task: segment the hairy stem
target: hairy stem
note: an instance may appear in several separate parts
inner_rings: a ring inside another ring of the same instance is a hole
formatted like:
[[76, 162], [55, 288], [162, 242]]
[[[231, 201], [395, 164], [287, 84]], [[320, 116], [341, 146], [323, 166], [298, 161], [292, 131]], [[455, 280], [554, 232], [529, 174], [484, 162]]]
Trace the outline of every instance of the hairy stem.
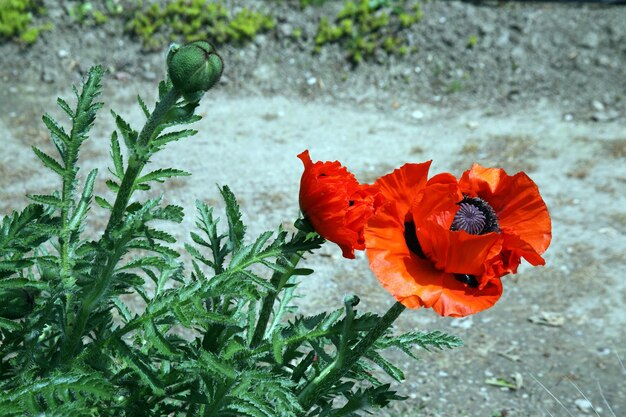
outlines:
[[[122, 221], [134, 189], [135, 183], [147, 161], [137, 157], [135, 152], [131, 152], [127, 168], [123, 178], [106, 228], [102, 240], [103, 246], [94, 263], [94, 281], [85, 294], [79, 309], [76, 320], [67, 324], [66, 334], [60, 351], [62, 362], [72, 358], [81, 341], [89, 317], [101, 298], [108, 290], [115, 267], [123, 253], [123, 245], [114, 241], [112, 233]], [[138, 149], [145, 148], [153, 137], [156, 130], [163, 121], [164, 116], [176, 103], [181, 95], [178, 90], [172, 89], [157, 104], [153, 112], [140, 133], [137, 142]]]
[[309, 382], [299, 394], [297, 398], [305, 412], [309, 410], [315, 403], [319, 397], [341, 379], [385, 332], [405, 309], [405, 307], [397, 301], [355, 347], [339, 357], [325, 368], [313, 381]]
[[[262, 340], [265, 334], [273, 308], [275, 302], [278, 295], [292, 275], [302, 255], [297, 253], [290, 258], [289, 263], [291, 266], [283, 273], [276, 271], [273, 273], [270, 283], [275, 289], [267, 294], [263, 301], [262, 307], [260, 312], [259, 317], [251, 342], [250, 347], [253, 348], [257, 346]], [[281, 261], [277, 261], [282, 267], [286, 267], [287, 262]]]

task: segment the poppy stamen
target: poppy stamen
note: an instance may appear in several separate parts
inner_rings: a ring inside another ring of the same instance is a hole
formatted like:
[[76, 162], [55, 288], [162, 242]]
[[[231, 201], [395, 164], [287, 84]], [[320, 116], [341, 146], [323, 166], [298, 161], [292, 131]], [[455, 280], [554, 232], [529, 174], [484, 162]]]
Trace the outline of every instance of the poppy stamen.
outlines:
[[470, 198], [465, 196], [462, 201], [458, 203], [460, 207], [454, 218], [450, 229], [453, 231], [463, 230], [470, 234], [479, 235], [494, 232], [500, 232], [497, 215], [491, 206], [484, 200], [478, 197]]

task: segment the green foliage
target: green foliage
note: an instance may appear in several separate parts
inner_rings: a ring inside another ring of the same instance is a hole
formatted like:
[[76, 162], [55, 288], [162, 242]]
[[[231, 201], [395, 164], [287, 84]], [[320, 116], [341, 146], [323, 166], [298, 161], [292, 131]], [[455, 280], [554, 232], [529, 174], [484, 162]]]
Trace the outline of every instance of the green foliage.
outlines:
[[[79, 176], [79, 154], [99, 111], [103, 68], [93, 67], [79, 90], [75, 88], [75, 107], [61, 99], [56, 102], [69, 118], [68, 127], [46, 114], [43, 119], [58, 154], [53, 156], [33, 147], [36, 156], [59, 178], [59, 187], [48, 194], [30, 196], [34, 203], [3, 218], [0, 229], [0, 416], [162, 416], [355, 416], [402, 399], [371, 371], [377, 367], [399, 382], [405, 376], [382, 352], [396, 348], [415, 358], [415, 347], [437, 350], [461, 345], [457, 338], [437, 332], [392, 333], [391, 323], [404, 308], [397, 303], [385, 316], [357, 312], [358, 297], [348, 297], [343, 308], [309, 317], [301, 316], [292, 303], [300, 280], [314, 271], [297, 265], [306, 256], [324, 242], [301, 218], [295, 223], [299, 230], [292, 234], [280, 228], [249, 237], [236, 197], [228, 186], [218, 188], [225, 203], [221, 221], [215, 209], [198, 200], [196, 231], [191, 233], [192, 244], [186, 245], [187, 258], [174, 249], [176, 238], [161, 227], [167, 223], [182, 223], [183, 208], [164, 204], [162, 198], [144, 198], [141, 192], [168, 179], [189, 174], [170, 166], [142, 172], [151, 159], [169, 143], [194, 135], [197, 131], [181, 128], [200, 119], [194, 112], [199, 103], [184, 97], [167, 79], [159, 84], [159, 97], [152, 110], [138, 97], [138, 102], [147, 120], [138, 131], [118, 113], [111, 112], [117, 129], [111, 136], [109, 194], [95, 197], [96, 170]], [[83, 234], [94, 200], [104, 209], [94, 215], [108, 215], [108, 224], [97, 240], [88, 240]], [[132, 309], [128, 296], [143, 303], [142, 309]], [[316, 380], [327, 381], [318, 388]], [[337, 375], [329, 381], [324, 375]]]
[[467, 48], [473, 48], [478, 44], [478, 40], [479, 40], [477, 35], [470, 35], [468, 38], [467, 44]]
[[79, 0], [68, 6], [68, 12], [73, 21], [74, 21], [81, 25], [102, 25], [108, 22], [109, 18], [120, 15], [124, 11], [124, 7], [120, 2], [120, 0], [105, 0], [94, 3], [90, 1]]
[[299, 3], [301, 7], [314, 6], [320, 6], [326, 3], [329, 0], [299, 0]]
[[162, 7], [157, 3], [153, 3], [145, 9], [136, 11], [133, 19], [127, 25], [128, 30], [139, 38], [147, 49], [158, 49], [169, 42], [183, 40], [187, 42], [209, 39], [216, 44], [233, 43], [243, 43], [252, 39], [258, 33], [270, 30], [275, 27], [275, 20], [270, 16], [260, 12], [244, 8], [233, 14], [226, 7], [222, 1], [212, 2], [205, 0], [175, 0]]
[[422, 13], [419, 2], [415, 2], [407, 7], [405, 0], [359, 0], [357, 1], [347, 1], [332, 22], [325, 17], [321, 19], [315, 39], [316, 51], [320, 50], [322, 46], [331, 43], [340, 43], [347, 51], [348, 59], [356, 64], [375, 55], [378, 50], [383, 50], [388, 54], [405, 55], [410, 51], [401, 34], [402, 29], [408, 28], [422, 19]]
[[27, 44], [32, 44], [38, 39], [39, 35], [42, 30], [50, 29], [50, 25], [37, 26], [33, 26], [33, 16], [45, 12], [41, 0], [0, 0], [0, 40], [16, 38]]

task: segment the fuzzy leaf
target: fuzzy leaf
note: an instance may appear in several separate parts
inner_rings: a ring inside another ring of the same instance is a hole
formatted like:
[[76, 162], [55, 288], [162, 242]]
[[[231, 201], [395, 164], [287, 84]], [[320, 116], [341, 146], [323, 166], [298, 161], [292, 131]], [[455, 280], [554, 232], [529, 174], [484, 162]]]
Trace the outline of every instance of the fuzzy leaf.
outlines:
[[46, 114], [41, 118], [53, 137], [59, 139], [66, 145], [68, 145], [70, 141], [70, 138], [63, 128], [50, 116]]
[[119, 131], [123, 138], [127, 148], [130, 150], [135, 150], [136, 143], [138, 136], [138, 132], [132, 129], [131, 127], [123, 118], [112, 111], [112, 114], [115, 119], [115, 122]]
[[237, 250], [243, 243], [245, 232], [245, 227], [240, 217], [242, 217], [238, 203], [234, 195], [228, 186], [223, 186], [220, 190], [221, 193], [226, 205], [226, 212], [229, 230], [229, 241], [233, 250]]
[[111, 138], [111, 156], [113, 160], [115, 171], [115, 175], [120, 179], [122, 179], [124, 175], [124, 171], [123, 160], [118, 139], [117, 132], [113, 131]]
[[70, 119], [74, 120], [74, 113], [71, 109], [67, 102], [61, 98], [57, 98], [57, 105], [68, 115]]
[[60, 198], [58, 196], [52, 195], [28, 195], [28, 198], [34, 202], [50, 206], [57, 208], [59, 208], [62, 206], [62, 202]]
[[171, 142], [177, 141], [181, 139], [195, 135], [198, 131], [191, 129], [186, 129], [186, 130], [171, 132], [161, 135], [154, 139], [151, 143], [155, 148], [159, 148]]
[[163, 182], [165, 178], [178, 177], [183, 176], [187, 176], [192, 175], [186, 171], [170, 168], [167, 169], [159, 169], [151, 172], [141, 177], [136, 180], [136, 184], [139, 184], [151, 181]]
[[142, 98], [138, 95], [137, 96], [137, 100], [147, 120], [148, 119], [150, 118], [150, 112], [148, 109], [148, 108]]
[[87, 213], [91, 200], [95, 180], [97, 173], [97, 169], [92, 169], [89, 173], [85, 182], [82, 195], [76, 210], [75, 210], [68, 226], [70, 230], [74, 231], [80, 226]]
[[42, 161], [44, 165], [53, 171], [61, 176], [65, 176], [65, 170], [60, 163], [56, 161], [56, 160], [34, 146], [32, 148], [37, 157]]
[[96, 197], [94, 198], [96, 202], [100, 207], [111, 210], [113, 209], [113, 205], [107, 201], [107, 200], [102, 197], [98, 196], [94, 196]]

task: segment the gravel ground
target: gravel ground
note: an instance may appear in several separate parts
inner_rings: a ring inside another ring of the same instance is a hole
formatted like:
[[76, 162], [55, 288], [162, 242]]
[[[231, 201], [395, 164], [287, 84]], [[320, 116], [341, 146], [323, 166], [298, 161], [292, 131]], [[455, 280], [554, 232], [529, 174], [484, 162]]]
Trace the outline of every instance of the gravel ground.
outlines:
[[[390, 411], [395, 416], [581, 416], [594, 414], [585, 397], [602, 417], [626, 414], [625, 358], [626, 248], [626, 163], [626, 8], [517, 3], [430, 1], [423, 6], [425, 16], [409, 36], [419, 51], [403, 59], [382, 57], [353, 69], [345, 61], [344, 52], [334, 45], [313, 56], [309, 42], [285, 39], [292, 27], [302, 27], [305, 38], [313, 37], [319, 16], [334, 14], [340, 6], [335, 2], [300, 12], [283, 2], [233, 2], [267, 9], [277, 16], [278, 28], [242, 48], [221, 48], [227, 66], [222, 84], [202, 102], [198, 137], [172, 146], [153, 165], [183, 167], [194, 175], [166, 183], [167, 199], [187, 207], [185, 224], [173, 231], [184, 240], [193, 223], [193, 201], [199, 198], [220, 206], [215, 183], [228, 184], [240, 198], [251, 236], [282, 223], [289, 225], [297, 214], [297, 194], [301, 163], [294, 156], [308, 147], [314, 159], [343, 161], [362, 181], [372, 181], [405, 162], [434, 159], [432, 172], [449, 171], [458, 175], [474, 161], [507, 169], [511, 173], [524, 169], [537, 182], [552, 214], [554, 239], [544, 268], [522, 268], [518, 275], [505, 278], [505, 295], [493, 309], [465, 319], [442, 319], [428, 310], [404, 312], [397, 324], [401, 329], [440, 329], [463, 337], [465, 348], [439, 353], [422, 352], [420, 363], [396, 356], [408, 379], [398, 390], [410, 398]], [[43, 193], [54, 184], [37, 162], [29, 146], [51, 147], [40, 117], [44, 110], [62, 118], [53, 106], [56, 95], [70, 99], [69, 83], [76, 82], [92, 63], [104, 63], [109, 69], [104, 88], [105, 107], [83, 152], [83, 175], [92, 167], [101, 167], [98, 191], [103, 195], [112, 120], [107, 114], [110, 107], [139, 126], [143, 118], [133, 99], [139, 92], [146, 100], [153, 99], [163, 66], [163, 53], [144, 54], [135, 40], [119, 35], [120, 23], [114, 21], [78, 36], [56, 2], [47, 2], [56, 28], [28, 50], [9, 43], [0, 46], [0, 137], [5, 150], [0, 156], [0, 214], [23, 206], [26, 193]], [[328, 245], [306, 262], [318, 272], [302, 282], [301, 308], [309, 314], [341, 303], [344, 294], [354, 293], [362, 298], [362, 309], [384, 312], [394, 302], [373, 277], [363, 256], [352, 262], [344, 260], [335, 246]], [[517, 383], [516, 389], [492, 386], [494, 377]], [[475, 34], [479, 40], [474, 48], [466, 48], [468, 36]], [[105, 220], [94, 220], [93, 230], [97, 230]], [[456, 79], [462, 87], [449, 90]]]

